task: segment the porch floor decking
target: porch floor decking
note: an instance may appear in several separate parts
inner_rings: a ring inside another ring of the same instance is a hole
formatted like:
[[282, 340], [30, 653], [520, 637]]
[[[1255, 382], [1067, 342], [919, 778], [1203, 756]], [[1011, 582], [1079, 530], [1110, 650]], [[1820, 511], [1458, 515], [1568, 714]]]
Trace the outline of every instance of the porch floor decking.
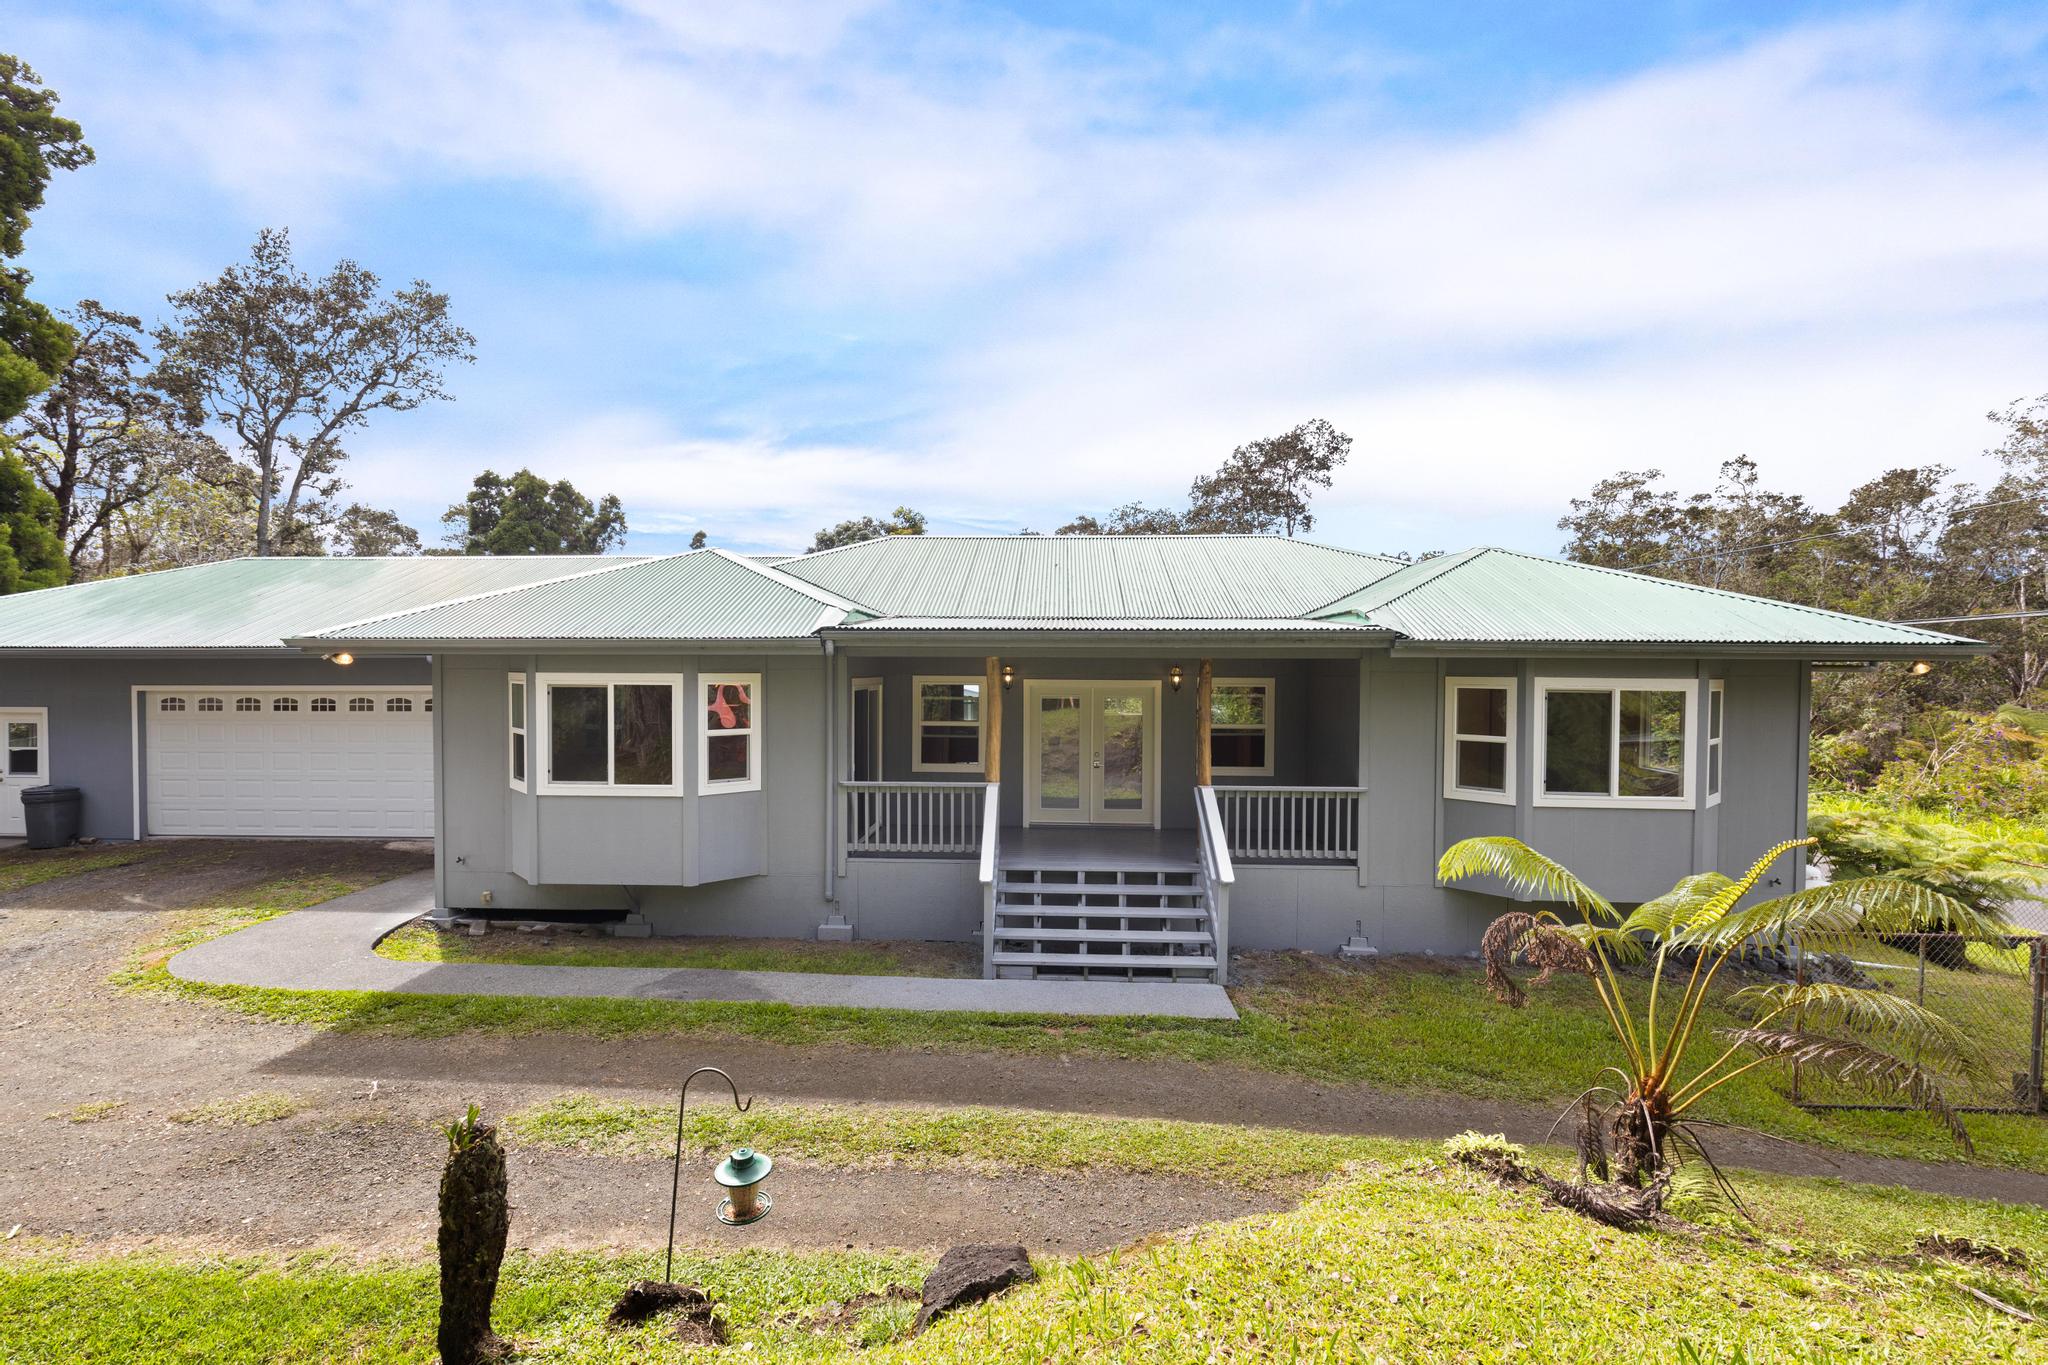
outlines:
[[1195, 871], [1199, 866], [1200, 854], [1197, 833], [1191, 829], [1164, 829], [1076, 825], [1003, 828], [999, 837], [997, 863], [1000, 868], [1083, 869], [1095, 871], [1154, 870]]

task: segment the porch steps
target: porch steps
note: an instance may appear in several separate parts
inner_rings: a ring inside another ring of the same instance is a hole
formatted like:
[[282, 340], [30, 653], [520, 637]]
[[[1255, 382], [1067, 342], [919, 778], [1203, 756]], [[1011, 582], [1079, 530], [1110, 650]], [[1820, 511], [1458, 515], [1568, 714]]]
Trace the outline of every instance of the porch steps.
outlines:
[[988, 946], [990, 964], [999, 978], [1215, 981], [1217, 966], [1210, 911], [1195, 866], [1176, 860], [1104, 859], [1092, 865], [1087, 858], [1068, 855], [1021, 861], [1006, 860], [998, 870], [992, 942]]

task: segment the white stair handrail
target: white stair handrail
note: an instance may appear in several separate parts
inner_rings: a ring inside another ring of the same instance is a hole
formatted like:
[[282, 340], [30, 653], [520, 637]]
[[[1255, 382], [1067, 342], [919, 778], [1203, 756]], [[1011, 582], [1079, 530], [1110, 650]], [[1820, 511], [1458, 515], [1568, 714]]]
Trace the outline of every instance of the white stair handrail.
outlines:
[[1196, 820], [1201, 853], [1201, 874], [1205, 895], [1209, 902], [1214, 955], [1216, 963], [1215, 978], [1218, 984], [1227, 984], [1229, 960], [1229, 900], [1235, 874], [1221, 813], [1213, 785], [1196, 786]]
[[983, 799], [979, 874], [982, 896], [982, 922], [983, 978], [992, 980], [995, 976], [994, 955], [996, 920], [998, 848], [1000, 825], [999, 783], [992, 782], [985, 785]]

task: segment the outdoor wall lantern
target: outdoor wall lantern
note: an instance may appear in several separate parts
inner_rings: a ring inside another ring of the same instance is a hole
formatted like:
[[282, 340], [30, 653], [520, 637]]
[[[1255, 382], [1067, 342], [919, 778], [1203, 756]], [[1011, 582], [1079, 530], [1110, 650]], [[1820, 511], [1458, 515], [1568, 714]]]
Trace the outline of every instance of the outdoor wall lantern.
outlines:
[[[718, 1206], [718, 1220], [729, 1225], [743, 1225], [757, 1221], [770, 1211], [771, 1202], [760, 1186], [772, 1168], [771, 1158], [748, 1147], [740, 1147], [718, 1166], [713, 1178], [731, 1192]], [[664, 1283], [671, 1278], [683, 1139], [683, 1120], [688, 1088], [700, 1076], [713, 1073], [728, 1083], [737, 1111], [746, 1112], [751, 1106], [751, 1096], [742, 1101], [735, 1081], [719, 1067], [700, 1067], [687, 1076], [679, 1092], [676, 1138]]]
[[1000, 674], [1002, 687], [1006, 690], [1010, 690], [1014, 681], [1014, 670], [1012, 666], [1006, 663], [1001, 666]]
[[714, 1170], [713, 1179], [728, 1190], [728, 1196], [719, 1206], [717, 1216], [723, 1224], [743, 1227], [764, 1217], [771, 1211], [772, 1202], [761, 1186], [773, 1167], [771, 1158], [746, 1146], [740, 1146]]
[[345, 652], [330, 653], [323, 656], [326, 661], [341, 666], [349, 666], [355, 661], [352, 653]]
[[1914, 676], [1923, 676], [1931, 672], [1934, 666], [1932, 662], [1924, 659], [1915, 661], [1910, 665], [1909, 673]]
[[1172, 690], [1177, 691], [1181, 690], [1183, 683], [1183, 668], [1177, 664], [1170, 667], [1169, 674], [1169, 682]]

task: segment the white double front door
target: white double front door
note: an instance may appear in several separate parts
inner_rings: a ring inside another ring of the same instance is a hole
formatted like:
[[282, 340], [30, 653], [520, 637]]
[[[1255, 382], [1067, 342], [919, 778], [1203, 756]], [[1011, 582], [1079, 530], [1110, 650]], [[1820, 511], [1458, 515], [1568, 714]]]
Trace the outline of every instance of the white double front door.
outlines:
[[1025, 681], [1027, 806], [1029, 823], [1155, 824], [1158, 806], [1158, 719], [1160, 690], [1158, 682], [1074, 682], [1055, 680]]
[[47, 713], [41, 710], [0, 710], [0, 765], [0, 837], [24, 835], [26, 828], [21, 792], [30, 787], [48, 783], [48, 732]]

